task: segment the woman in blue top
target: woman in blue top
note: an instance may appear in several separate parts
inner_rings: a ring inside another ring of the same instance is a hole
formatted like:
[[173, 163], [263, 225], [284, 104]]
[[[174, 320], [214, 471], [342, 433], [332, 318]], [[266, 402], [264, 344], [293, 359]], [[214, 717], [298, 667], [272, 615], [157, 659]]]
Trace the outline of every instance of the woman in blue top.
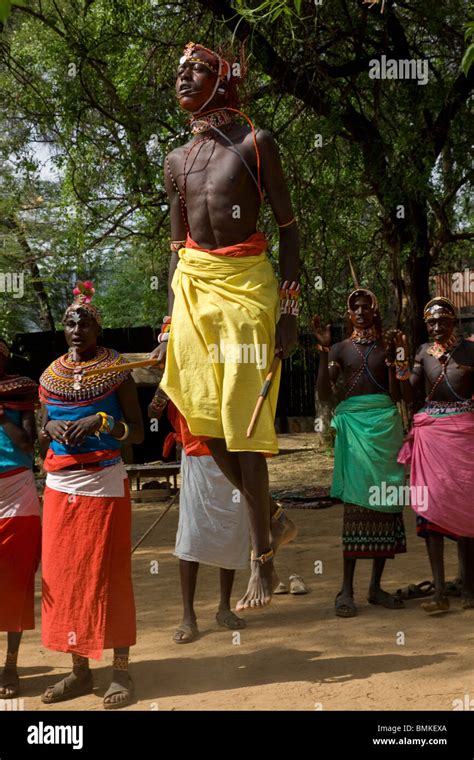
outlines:
[[17, 661], [22, 632], [35, 627], [34, 614], [34, 579], [40, 556], [41, 532], [39, 510], [39, 501], [32, 470], [35, 437], [34, 408], [37, 398], [37, 385], [27, 377], [5, 374], [10, 354], [7, 344], [0, 338], [0, 631], [7, 631], [7, 652], [5, 666], [0, 675], [0, 698], [9, 699], [16, 697], [19, 690], [19, 680], [17, 670]]
[[91, 302], [92, 284], [87, 281], [75, 289], [76, 297], [63, 318], [69, 352], [52, 363], [40, 377], [40, 396], [43, 406], [43, 423], [40, 441], [45, 455], [44, 468], [47, 473], [43, 512], [43, 580], [42, 641], [49, 649], [72, 653], [73, 669], [68, 676], [46, 690], [42, 698], [45, 703], [57, 702], [91, 692], [94, 686], [88, 658], [101, 659], [104, 649], [114, 649], [112, 682], [104, 698], [105, 709], [123, 707], [132, 700], [132, 684], [128, 674], [129, 647], [136, 642], [135, 611], [131, 574], [131, 506], [127, 476], [120, 454], [120, 442], [140, 443], [143, 439], [143, 424], [134, 382], [122, 356], [114, 350], [96, 346], [101, 324], [101, 314]]

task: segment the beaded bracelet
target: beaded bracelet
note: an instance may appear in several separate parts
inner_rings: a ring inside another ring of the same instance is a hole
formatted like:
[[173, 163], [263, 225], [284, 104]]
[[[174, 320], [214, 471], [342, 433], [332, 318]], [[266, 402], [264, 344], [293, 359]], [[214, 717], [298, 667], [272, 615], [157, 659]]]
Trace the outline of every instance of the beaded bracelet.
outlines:
[[287, 279], [280, 284], [279, 292], [280, 300], [280, 314], [282, 315], [287, 314], [295, 316], [299, 316], [299, 305], [298, 300], [300, 297], [301, 285], [295, 281], [290, 282]]
[[406, 381], [410, 379], [411, 371], [408, 362], [398, 365], [395, 371], [396, 379], [400, 381]]
[[169, 341], [169, 334], [171, 327], [172, 317], [168, 315], [163, 317], [163, 321], [160, 334], [159, 334], [157, 339], [159, 344]]

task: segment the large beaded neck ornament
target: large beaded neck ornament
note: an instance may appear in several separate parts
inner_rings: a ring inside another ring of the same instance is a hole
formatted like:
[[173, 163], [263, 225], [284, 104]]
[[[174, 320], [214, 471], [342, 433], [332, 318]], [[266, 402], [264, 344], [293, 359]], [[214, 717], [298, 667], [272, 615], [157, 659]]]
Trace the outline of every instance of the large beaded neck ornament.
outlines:
[[[38, 394], [38, 385], [30, 378], [18, 375], [10, 375], [5, 373], [0, 376], [0, 407], [26, 411], [34, 409], [37, 402]], [[10, 350], [6, 344], [0, 339], [0, 353], [8, 360], [10, 357]]]
[[[45, 394], [51, 398], [73, 402], [84, 402], [106, 396], [116, 389], [130, 374], [130, 370], [126, 369], [127, 362], [121, 354], [113, 349], [98, 346], [94, 358], [80, 362], [72, 360], [71, 350], [54, 361], [49, 366], [40, 377], [40, 395], [44, 398]], [[64, 321], [74, 313], [87, 312], [101, 327], [102, 321], [101, 314], [95, 305], [91, 303], [94, 290], [91, 281], [79, 282], [73, 292], [75, 296], [73, 303], [67, 308], [63, 318]], [[89, 377], [88, 372], [95, 371]]]
[[191, 130], [192, 134], [201, 134], [208, 131], [217, 129], [232, 124], [235, 120], [233, 114], [226, 108], [220, 108], [203, 115], [194, 117], [191, 122]]

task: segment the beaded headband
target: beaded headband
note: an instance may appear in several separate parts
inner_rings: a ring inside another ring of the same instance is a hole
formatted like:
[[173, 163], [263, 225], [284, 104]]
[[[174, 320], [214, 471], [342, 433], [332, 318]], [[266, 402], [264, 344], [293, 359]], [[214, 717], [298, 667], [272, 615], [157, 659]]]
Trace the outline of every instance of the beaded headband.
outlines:
[[349, 310], [352, 310], [351, 301], [355, 298], [359, 296], [369, 296], [371, 300], [371, 307], [373, 311], [377, 311], [379, 307], [377, 299], [375, 295], [371, 290], [364, 288], [358, 288], [352, 292], [348, 297], [347, 302], [347, 306]]
[[[181, 65], [187, 62], [199, 62], [215, 74], [217, 74], [220, 79], [229, 81], [231, 77], [231, 68], [229, 62], [224, 59], [213, 51], [199, 44], [192, 42], [188, 42], [179, 61]], [[204, 60], [194, 53], [200, 50], [205, 51], [215, 59], [215, 67], [208, 61]]]
[[457, 317], [456, 308], [450, 300], [444, 297], [437, 297], [432, 299], [425, 305], [423, 317], [425, 322], [433, 316], [446, 316], [452, 319], [456, 319]]
[[78, 281], [75, 288], [73, 289], [74, 299], [71, 305], [66, 310], [63, 317], [64, 322], [71, 313], [81, 310], [88, 312], [100, 327], [102, 324], [102, 317], [100, 312], [96, 306], [91, 303], [95, 289], [91, 281]]

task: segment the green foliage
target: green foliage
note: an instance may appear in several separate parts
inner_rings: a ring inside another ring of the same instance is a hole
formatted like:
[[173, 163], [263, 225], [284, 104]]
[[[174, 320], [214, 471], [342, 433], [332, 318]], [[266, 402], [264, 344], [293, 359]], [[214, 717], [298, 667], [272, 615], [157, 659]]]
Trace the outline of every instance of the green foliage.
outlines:
[[[213, 47], [246, 34], [250, 69], [245, 110], [257, 125], [276, 134], [301, 233], [304, 295], [303, 323], [316, 311], [333, 320], [344, 311], [345, 296], [351, 284], [347, 255], [350, 254], [360, 280], [378, 291], [386, 318], [394, 321], [399, 304], [394, 295], [420, 255], [428, 258], [427, 272], [459, 268], [468, 256], [468, 189], [472, 129], [463, 106], [450, 107], [465, 48], [465, 3], [431, 4], [427, 14], [425, 0], [410, 0], [397, 6], [387, 3], [384, 14], [361, 3], [328, 2], [316, 7], [310, 0], [235, 0], [214, 5], [214, 16], [205, 0], [41, 0], [22, 5], [15, 2], [0, 41], [0, 272], [25, 271], [25, 298], [16, 301], [0, 292], [0, 331], [45, 329], [52, 318], [58, 326], [76, 278], [94, 280], [106, 326], [158, 325], [165, 310], [169, 253], [168, 207], [162, 178], [164, 156], [189, 136], [174, 94], [175, 67], [184, 44], [191, 38]], [[368, 75], [369, 61], [391, 51], [430, 61], [429, 84], [372, 79]], [[273, 259], [277, 260], [278, 235], [270, 208], [263, 208], [260, 222], [270, 241]], [[215, 7], [231, 9], [224, 24]], [[445, 110], [449, 116], [445, 135], [439, 121]], [[396, 214], [401, 203], [407, 212], [404, 220]], [[323, 288], [314, 287], [321, 276]]]
[[[462, 70], [467, 77], [474, 62], [474, 42], [470, 42], [464, 54], [461, 64]], [[466, 29], [465, 36], [466, 41], [472, 40], [474, 37], [474, 20], [468, 24]]]

